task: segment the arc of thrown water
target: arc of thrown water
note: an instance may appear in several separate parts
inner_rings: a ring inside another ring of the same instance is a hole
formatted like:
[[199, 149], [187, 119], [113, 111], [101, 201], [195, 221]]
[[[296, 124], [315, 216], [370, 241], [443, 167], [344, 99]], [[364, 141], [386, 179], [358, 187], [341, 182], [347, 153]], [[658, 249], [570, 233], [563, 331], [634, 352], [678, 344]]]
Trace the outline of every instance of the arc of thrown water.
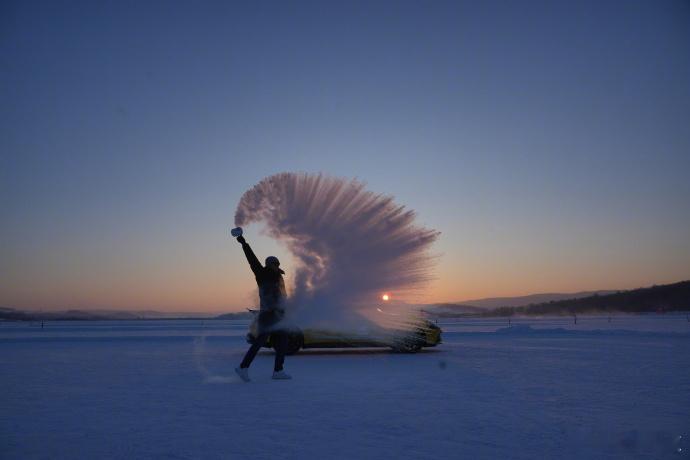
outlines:
[[362, 182], [317, 174], [297, 173], [281, 173], [266, 178], [244, 193], [238, 205], [235, 216], [235, 224], [242, 227], [257, 221], [264, 223], [269, 235], [285, 244], [297, 261], [293, 290], [289, 304], [298, 305], [301, 312], [336, 314], [340, 316], [377, 299], [381, 292], [392, 291], [399, 298], [423, 288], [430, 279], [434, 259], [429, 253], [430, 246], [439, 237], [439, 232], [415, 225], [415, 212], [395, 203], [392, 197], [367, 191]]

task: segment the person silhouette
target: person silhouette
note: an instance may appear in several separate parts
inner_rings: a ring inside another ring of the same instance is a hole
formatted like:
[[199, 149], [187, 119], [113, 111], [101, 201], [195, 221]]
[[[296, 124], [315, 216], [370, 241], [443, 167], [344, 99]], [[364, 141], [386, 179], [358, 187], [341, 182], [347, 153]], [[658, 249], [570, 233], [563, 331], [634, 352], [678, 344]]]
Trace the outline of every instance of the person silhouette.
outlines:
[[262, 266], [252, 249], [241, 234], [236, 239], [241, 245], [251, 269], [255, 276], [259, 291], [260, 303], [257, 325], [257, 336], [246, 353], [239, 367], [234, 370], [245, 383], [250, 381], [248, 369], [262, 346], [271, 338], [275, 353], [274, 371], [272, 378], [278, 380], [292, 379], [290, 375], [284, 372], [283, 368], [288, 339], [285, 331], [280, 328], [278, 324], [284, 317], [284, 302], [286, 298], [286, 292], [283, 278], [284, 272], [280, 267], [280, 262], [278, 258], [273, 256], [267, 257], [265, 261], [265, 266]]

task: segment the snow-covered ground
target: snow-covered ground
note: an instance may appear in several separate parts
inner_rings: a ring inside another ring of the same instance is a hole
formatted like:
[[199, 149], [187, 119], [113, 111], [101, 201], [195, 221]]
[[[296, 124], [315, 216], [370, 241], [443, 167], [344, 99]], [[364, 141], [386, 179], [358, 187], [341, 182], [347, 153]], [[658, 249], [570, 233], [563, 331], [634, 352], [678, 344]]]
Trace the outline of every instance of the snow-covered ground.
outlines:
[[272, 352], [261, 352], [251, 369], [253, 382], [245, 384], [236, 379], [232, 370], [245, 350], [246, 321], [153, 321], [73, 322], [35, 323], [0, 323], [0, 459], [61, 458], [229, 458], [233, 459], [322, 458], [412, 458], [525, 459], [548, 458], [688, 458], [690, 431], [690, 323], [683, 314], [604, 317], [552, 318], [513, 319], [509, 329], [506, 319], [456, 320], [441, 322], [444, 344], [414, 355], [397, 354], [384, 350], [311, 350], [287, 359], [286, 368], [295, 378], [291, 381], [271, 381]]

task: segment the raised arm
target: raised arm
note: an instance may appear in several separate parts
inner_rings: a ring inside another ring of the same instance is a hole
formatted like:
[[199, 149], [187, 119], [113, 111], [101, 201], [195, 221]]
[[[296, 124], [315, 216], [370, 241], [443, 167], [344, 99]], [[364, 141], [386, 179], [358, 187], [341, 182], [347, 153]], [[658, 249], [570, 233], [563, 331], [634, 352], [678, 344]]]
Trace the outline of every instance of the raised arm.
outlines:
[[255, 275], [258, 275], [263, 268], [261, 264], [248, 243], [246, 241], [243, 236], [238, 236], [237, 240], [241, 245], [250, 266]]

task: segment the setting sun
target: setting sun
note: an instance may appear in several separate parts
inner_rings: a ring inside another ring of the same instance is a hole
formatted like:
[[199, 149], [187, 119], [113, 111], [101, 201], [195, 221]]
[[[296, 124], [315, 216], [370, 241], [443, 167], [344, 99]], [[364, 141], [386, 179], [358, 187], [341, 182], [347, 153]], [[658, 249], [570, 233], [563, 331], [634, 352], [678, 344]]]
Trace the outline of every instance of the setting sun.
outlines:
[[388, 301], [390, 298], [388, 294], [383, 294], [382, 296], [382, 300], [384, 301]]

